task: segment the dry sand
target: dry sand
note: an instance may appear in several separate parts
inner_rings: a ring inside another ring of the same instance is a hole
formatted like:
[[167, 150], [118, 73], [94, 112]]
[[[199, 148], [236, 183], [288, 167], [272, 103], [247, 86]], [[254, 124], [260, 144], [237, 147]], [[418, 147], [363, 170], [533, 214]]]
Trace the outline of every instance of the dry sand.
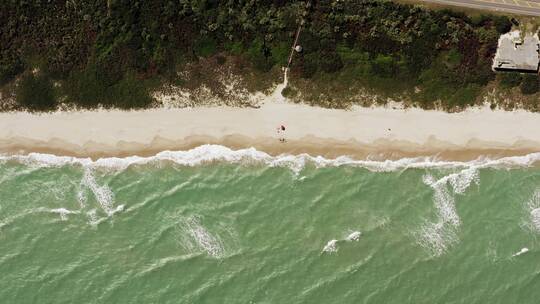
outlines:
[[[540, 114], [523, 111], [492, 111], [488, 108], [472, 109], [456, 114], [415, 109], [365, 108], [354, 108], [350, 110], [336, 110], [292, 104], [281, 101], [265, 102], [259, 109], [217, 107], [178, 109], [156, 109], [141, 111], [101, 111], [61, 112], [37, 115], [26, 113], [0, 113], [0, 154], [21, 154], [36, 152], [89, 157], [140, 155], [151, 155], [164, 150], [185, 150], [206, 143], [221, 144], [235, 149], [253, 147], [271, 154], [290, 153], [296, 154], [305, 152], [314, 155], [333, 157], [340, 155], [351, 155], [357, 158], [369, 157], [382, 159], [424, 155], [437, 155], [441, 158], [463, 160], [476, 158], [480, 155], [497, 156], [519, 155], [540, 151]], [[276, 130], [279, 125], [285, 125], [286, 131], [280, 135]], [[282, 135], [287, 139], [282, 144], [277, 138]]]

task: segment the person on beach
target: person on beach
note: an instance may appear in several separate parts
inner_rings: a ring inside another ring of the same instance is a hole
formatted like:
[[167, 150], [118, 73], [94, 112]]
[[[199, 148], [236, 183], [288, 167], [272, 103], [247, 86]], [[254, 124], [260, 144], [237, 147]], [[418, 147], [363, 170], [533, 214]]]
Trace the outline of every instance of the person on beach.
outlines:
[[283, 135], [279, 135], [285, 132], [283, 131], [287, 130], [286, 129], [284, 125], [281, 125], [277, 127], [278, 138], [280, 142], [284, 143], [286, 141]]

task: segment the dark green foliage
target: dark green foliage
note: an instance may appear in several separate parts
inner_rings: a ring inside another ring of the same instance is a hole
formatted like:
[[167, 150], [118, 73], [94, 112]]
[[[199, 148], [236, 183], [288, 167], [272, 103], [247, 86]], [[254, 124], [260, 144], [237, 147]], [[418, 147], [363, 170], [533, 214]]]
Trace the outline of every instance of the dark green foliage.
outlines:
[[24, 65], [20, 58], [9, 58], [3, 59], [3, 57], [1, 61], [0, 59], [0, 85], [2, 85], [12, 80], [13, 78], [24, 70]]
[[291, 49], [291, 46], [289, 42], [282, 42], [272, 46], [271, 49], [272, 61], [276, 64], [282, 66], [286, 66]]
[[282, 95], [283, 96], [287, 98], [292, 98], [296, 96], [297, 92], [289, 86], [288, 86], [284, 88], [281, 93]]
[[512, 23], [508, 17], [504, 16], [494, 16], [493, 19], [497, 31], [501, 34], [503, 34], [509, 32], [512, 26]]
[[126, 109], [133, 108], [142, 108], [151, 104], [151, 99], [144, 84], [141, 80], [136, 78], [132, 72], [127, 73], [117, 82], [113, 84], [108, 83], [101, 75], [100, 69], [91, 66], [83, 71], [77, 71], [72, 73], [66, 82], [65, 92], [67, 93], [68, 101], [82, 108], [96, 108], [100, 106], [109, 107], [117, 107]]
[[235, 41], [237, 42], [233, 42], [229, 41], [224, 43], [223, 48], [229, 53], [233, 55], [240, 55], [244, 52], [244, 48], [241, 42]]
[[54, 110], [57, 104], [54, 90], [52, 82], [48, 77], [39, 75], [35, 77], [33, 73], [28, 73], [21, 79], [17, 89], [17, 96], [16, 100], [19, 105], [32, 111], [41, 111]]
[[146, 108], [152, 101], [151, 97], [150, 97], [144, 84], [138, 79], [137, 79], [133, 73], [127, 73], [122, 80], [110, 89], [110, 93], [108, 94], [108, 101], [107, 106], [115, 106], [123, 109], [138, 108]]
[[540, 86], [539, 82], [539, 78], [537, 74], [528, 74], [524, 75], [523, 80], [520, 86], [521, 92], [524, 94], [528, 95], [537, 93], [539, 90], [539, 86]]
[[270, 70], [274, 64], [273, 59], [271, 55], [271, 51], [265, 44], [262, 39], [257, 39], [252, 42], [250, 47], [248, 48], [247, 53], [248, 57], [253, 64], [256, 69], [262, 72], [266, 72]]
[[62, 83], [62, 95], [67, 95], [69, 101], [83, 107], [142, 107], [150, 103], [146, 86], [150, 80], [176, 81], [177, 67], [204, 57], [215, 57], [216, 66], [225, 64], [229, 54], [240, 58], [262, 73], [286, 64], [299, 21], [305, 21], [299, 42], [304, 48], [303, 54], [295, 54], [291, 75], [317, 80], [319, 76], [352, 83], [355, 79], [378, 90], [401, 89], [420, 87], [423, 91], [418, 97], [427, 107], [438, 98], [446, 104], [462, 105], [469, 103], [486, 83], [495, 77], [489, 65], [496, 48], [498, 34], [509, 31], [511, 23], [505, 16], [480, 15], [471, 17], [451, 10], [434, 11], [386, 0], [338, 1], [313, 1], [308, 9], [303, 1], [202, 1], [198, 0], [158, 1], [99, 0], [95, 1], [4, 1], [0, 15], [0, 85], [11, 80], [30, 66], [29, 57], [38, 56], [47, 74]]
[[319, 61], [319, 65], [322, 71], [326, 72], [327, 73], [333, 73], [338, 71], [343, 68], [343, 64], [341, 59], [338, 53], [334, 51], [329, 51], [331, 52], [324, 52], [322, 53]]
[[303, 57], [302, 66], [302, 72], [301, 76], [304, 78], [310, 78], [317, 72], [319, 64], [318, 63], [319, 61], [318, 54], [314, 53], [307, 55]]
[[481, 14], [479, 15], [475, 15], [470, 18], [471, 19], [471, 23], [475, 26], [482, 26], [490, 22], [491, 20], [490, 16], [484, 15], [485, 14]]
[[453, 68], [458, 67], [462, 60], [462, 55], [457, 49], [453, 48], [448, 52], [446, 59], [446, 62], [449, 68]]
[[427, 105], [435, 101], [440, 100], [446, 106], [450, 108], [456, 107], [461, 108], [474, 103], [481, 89], [481, 85], [473, 80], [466, 78], [457, 71], [448, 68], [448, 55], [442, 54], [433, 63], [430, 68], [423, 72], [419, 79], [424, 89], [417, 96], [422, 104]]
[[451, 107], [455, 106], [461, 108], [469, 105], [473, 105], [476, 98], [480, 90], [479, 86], [475, 84], [470, 84], [465, 87], [459, 88], [450, 96], [449, 100], [449, 104]]
[[203, 37], [195, 42], [194, 49], [195, 53], [199, 56], [205, 57], [209, 57], [217, 52], [217, 44], [215, 40], [209, 37], [205, 36], [203, 36]]
[[389, 78], [398, 76], [400, 74], [401, 66], [404, 64], [392, 56], [387, 56], [378, 54], [371, 63], [371, 70], [374, 75], [385, 78]]
[[95, 65], [89, 65], [84, 71], [72, 71], [64, 86], [68, 97], [68, 101], [85, 108], [94, 108], [105, 103], [108, 86], [104, 77], [100, 77], [98, 70]]
[[506, 88], [513, 88], [519, 86], [521, 83], [523, 78], [521, 74], [520, 73], [506, 72], [504, 73], [500, 73], [499, 75], [500, 83], [501, 87]]

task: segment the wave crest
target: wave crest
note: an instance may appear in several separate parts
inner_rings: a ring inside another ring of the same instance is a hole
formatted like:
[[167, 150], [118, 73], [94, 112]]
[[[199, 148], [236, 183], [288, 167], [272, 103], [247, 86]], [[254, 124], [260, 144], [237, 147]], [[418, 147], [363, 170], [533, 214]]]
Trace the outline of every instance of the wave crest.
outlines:
[[[185, 166], [196, 166], [212, 162], [245, 163], [265, 164], [272, 167], [287, 167], [298, 173], [309, 163], [319, 167], [346, 166], [362, 167], [372, 171], [381, 171], [386, 172], [414, 168], [454, 168], [458, 167], [465, 168], [510, 168], [531, 166], [540, 161], [540, 152], [531, 154], [493, 159], [482, 157], [467, 162], [457, 161], [448, 161], [440, 160], [435, 157], [419, 157], [380, 161], [372, 160], [356, 160], [347, 156], [342, 156], [335, 158], [327, 158], [320, 156], [313, 156], [304, 153], [296, 155], [284, 154], [273, 156], [253, 148], [234, 150], [224, 146], [207, 144], [185, 151], [164, 151], [148, 157], [133, 156], [121, 158], [115, 157], [100, 158], [95, 161], [89, 158], [81, 158], [38, 153], [31, 153], [27, 155], [0, 156], [0, 161], [15, 161], [25, 164], [42, 167], [70, 165], [80, 165], [85, 167], [108, 168], [122, 170], [132, 165], [145, 164], [162, 161], [168, 161]], [[447, 176], [456, 191], [462, 188], [468, 182], [460, 177]], [[473, 169], [471, 179], [476, 178]]]

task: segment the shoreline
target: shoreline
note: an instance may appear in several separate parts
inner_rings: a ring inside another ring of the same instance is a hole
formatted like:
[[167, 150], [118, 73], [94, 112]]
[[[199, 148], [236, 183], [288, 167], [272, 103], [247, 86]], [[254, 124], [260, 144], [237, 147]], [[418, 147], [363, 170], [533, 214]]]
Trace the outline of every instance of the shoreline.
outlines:
[[[33, 114], [24, 112], [0, 113], [0, 155], [23, 155], [33, 152], [69, 156], [97, 158], [105, 157], [150, 156], [165, 150], [177, 151], [188, 150], [204, 144], [218, 144], [234, 149], [254, 147], [271, 155], [304, 153], [331, 158], [346, 155], [358, 159], [373, 159], [380, 160], [422, 156], [435, 156], [440, 159], [465, 161], [484, 156], [496, 158], [523, 155], [540, 151], [540, 114], [520, 110], [509, 112], [484, 108], [474, 108], [458, 113], [412, 109], [394, 109], [386, 107], [363, 108], [355, 107], [350, 110], [327, 109], [277, 101], [264, 103], [259, 109], [222, 107], [208, 107], [177, 109], [162, 108], [136, 111], [106, 110]], [[282, 125], [286, 127], [285, 133], [278, 134], [276, 128]], [[284, 135], [286, 142], [282, 143], [278, 138]]]

